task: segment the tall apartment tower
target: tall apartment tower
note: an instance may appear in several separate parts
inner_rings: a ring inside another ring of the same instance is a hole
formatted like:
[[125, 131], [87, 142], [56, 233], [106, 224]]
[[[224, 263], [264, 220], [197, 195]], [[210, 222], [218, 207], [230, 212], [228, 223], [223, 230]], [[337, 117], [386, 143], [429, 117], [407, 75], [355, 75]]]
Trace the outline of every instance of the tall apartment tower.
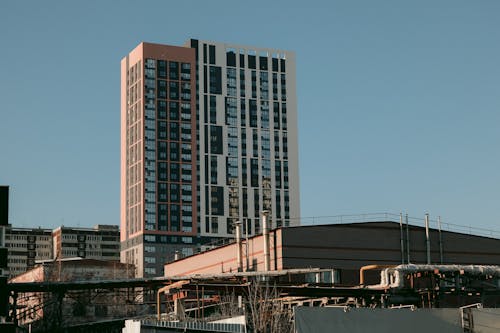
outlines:
[[175, 254], [188, 255], [212, 241], [234, 237], [235, 221], [243, 222], [244, 232], [253, 235], [261, 232], [260, 218], [263, 211], [267, 211], [273, 227], [298, 225], [300, 216], [299, 197], [295, 55], [291, 52], [190, 39], [183, 47], [145, 43], [140, 43], [121, 63], [121, 261], [136, 264], [138, 276], [162, 276], [163, 263], [173, 260]]

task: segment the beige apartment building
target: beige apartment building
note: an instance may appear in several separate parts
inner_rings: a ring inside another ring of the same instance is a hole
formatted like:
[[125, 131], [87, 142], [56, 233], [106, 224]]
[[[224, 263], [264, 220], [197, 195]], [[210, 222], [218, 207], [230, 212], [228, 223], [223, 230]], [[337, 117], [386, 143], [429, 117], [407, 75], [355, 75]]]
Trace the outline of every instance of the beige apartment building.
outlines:
[[51, 229], [38, 228], [17, 228], [9, 226], [6, 228], [5, 243], [8, 250], [8, 269], [10, 277], [16, 276], [34, 267], [36, 261], [49, 260], [53, 258], [52, 231]]
[[66, 227], [62, 226], [53, 230], [41, 228], [16, 228], [9, 225], [5, 229], [5, 245], [8, 250], [8, 275], [12, 277], [16, 276], [30, 269], [34, 268], [37, 262], [45, 261], [60, 258], [72, 258], [76, 257], [89, 259], [119, 261], [120, 257], [120, 247], [119, 238], [120, 232], [118, 226], [108, 225], [97, 225], [92, 228], [80, 228]]

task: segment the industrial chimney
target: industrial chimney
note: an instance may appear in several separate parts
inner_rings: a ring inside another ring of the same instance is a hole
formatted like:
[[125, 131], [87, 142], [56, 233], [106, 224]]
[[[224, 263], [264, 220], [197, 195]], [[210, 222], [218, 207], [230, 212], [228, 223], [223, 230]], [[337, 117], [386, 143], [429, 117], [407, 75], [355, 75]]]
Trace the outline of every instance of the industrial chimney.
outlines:
[[425, 215], [425, 224], [426, 242], [427, 261], [427, 264], [431, 264], [431, 258], [430, 243], [429, 224], [429, 215], [427, 212]]
[[269, 272], [270, 268], [270, 249], [269, 232], [269, 228], [267, 219], [268, 215], [268, 211], [263, 211], [262, 214], [263, 240], [264, 238], [264, 270]]
[[242, 272], [243, 270], [242, 257], [242, 234], [241, 229], [242, 225], [240, 221], [237, 221], [235, 224], [236, 233], [235, 238], [236, 236], [237, 252], [237, 268], [238, 272]]

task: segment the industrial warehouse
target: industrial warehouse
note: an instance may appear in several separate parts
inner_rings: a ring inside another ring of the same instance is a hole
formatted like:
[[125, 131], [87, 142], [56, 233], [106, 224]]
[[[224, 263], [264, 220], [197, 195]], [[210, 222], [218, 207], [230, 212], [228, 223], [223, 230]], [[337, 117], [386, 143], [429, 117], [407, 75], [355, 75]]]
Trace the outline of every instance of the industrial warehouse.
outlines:
[[[206, 249], [202, 252], [166, 263], [164, 277], [151, 279], [128, 279], [115, 273], [117, 268], [102, 274], [103, 280], [83, 281], [77, 277], [63, 281], [12, 281], [8, 286], [17, 311], [10, 314], [21, 327], [44, 328], [40, 332], [63, 326], [75, 331], [94, 332], [127, 332], [301, 332], [390, 332], [403, 326], [407, 332], [497, 332], [500, 326], [500, 266], [500, 239], [430, 228], [427, 215], [420, 225], [408, 224], [403, 217], [377, 221], [271, 228], [263, 213], [261, 235], [248, 237], [242, 231], [242, 224], [236, 223], [236, 236], [233, 243]], [[57, 315], [51, 317], [50, 327], [45, 318], [39, 318], [39, 325], [32, 321], [26, 300], [32, 299], [33, 293], [53, 295], [46, 298]], [[55, 271], [66, 277], [64, 260], [61, 266], [54, 262]], [[93, 322], [84, 322], [90, 315]], [[92, 304], [92, 299], [98, 300], [99, 304]], [[54, 323], [54, 318], [59, 318], [60, 323]]]

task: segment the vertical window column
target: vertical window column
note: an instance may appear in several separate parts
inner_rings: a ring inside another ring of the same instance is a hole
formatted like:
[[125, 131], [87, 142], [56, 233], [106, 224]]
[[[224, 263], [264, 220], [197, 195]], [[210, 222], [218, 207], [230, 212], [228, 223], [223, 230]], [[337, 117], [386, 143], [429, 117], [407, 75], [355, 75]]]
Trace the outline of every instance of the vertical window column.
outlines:
[[146, 59], [145, 64], [145, 101], [144, 112], [145, 116], [144, 131], [145, 135], [144, 178], [144, 186], [145, 192], [144, 196], [145, 202], [145, 230], [156, 230], [156, 153], [156, 93], [156, 61], [153, 59]]

